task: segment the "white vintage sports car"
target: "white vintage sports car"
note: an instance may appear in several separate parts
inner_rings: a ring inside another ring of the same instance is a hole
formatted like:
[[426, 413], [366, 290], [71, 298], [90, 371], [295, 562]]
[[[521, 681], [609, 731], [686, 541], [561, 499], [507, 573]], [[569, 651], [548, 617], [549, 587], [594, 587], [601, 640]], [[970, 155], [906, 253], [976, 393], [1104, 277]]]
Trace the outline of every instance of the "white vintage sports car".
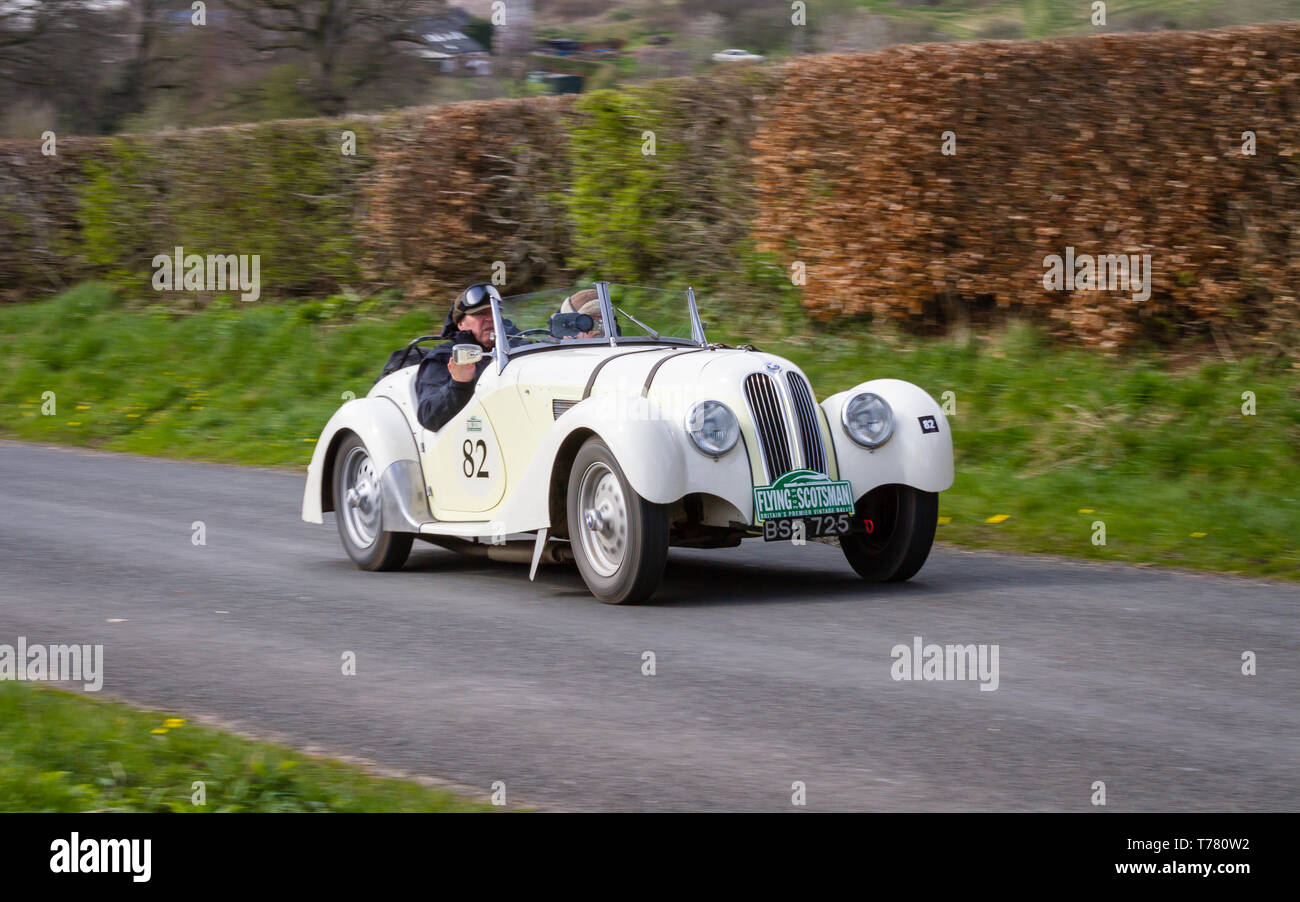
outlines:
[[[416, 418], [415, 364], [378, 380], [366, 397], [348, 401], [328, 420], [308, 468], [302, 519], [319, 524], [333, 510], [345, 550], [363, 570], [400, 569], [416, 537], [464, 553], [531, 563], [530, 580], [540, 563], [575, 563], [591, 592], [605, 603], [634, 603], [648, 598], [662, 580], [670, 547], [732, 548], [748, 537], [790, 541], [836, 537], [851, 567], [869, 581], [900, 581], [914, 576], [929, 555], [937, 522], [938, 494], [954, 481], [952, 440], [940, 406], [918, 386], [891, 378], [867, 381], [818, 402], [803, 372], [788, 360], [753, 349], [708, 343], [692, 291], [672, 292], [598, 282], [599, 318], [558, 311], [566, 292], [543, 292], [491, 301], [497, 346], [466, 407], [436, 433], [423, 428]], [[461, 345], [455, 351], [463, 363], [485, 354], [477, 345]]]

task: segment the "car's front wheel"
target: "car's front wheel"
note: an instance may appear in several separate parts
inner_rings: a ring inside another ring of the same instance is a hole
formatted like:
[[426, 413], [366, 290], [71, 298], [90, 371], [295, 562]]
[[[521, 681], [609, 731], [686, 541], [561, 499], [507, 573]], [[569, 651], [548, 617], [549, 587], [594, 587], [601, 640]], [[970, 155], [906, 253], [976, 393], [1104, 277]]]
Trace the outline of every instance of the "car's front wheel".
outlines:
[[856, 514], [859, 525], [864, 525], [865, 531], [851, 533], [840, 537], [840, 545], [849, 563], [860, 576], [871, 582], [899, 582], [911, 578], [926, 561], [932, 545], [937, 523], [938, 495], [902, 485], [885, 485], [872, 490], [857, 503]]
[[365, 445], [359, 436], [353, 434], [346, 438], [337, 450], [333, 472], [333, 493], [335, 516], [342, 543], [349, 556], [362, 570], [379, 571], [399, 569], [407, 560], [415, 536], [409, 533], [383, 531], [379, 474]]
[[659, 585], [665, 568], [669, 542], [669, 522], [667, 506], [648, 502], [634, 491], [609, 448], [594, 435], [581, 446], [572, 464], [567, 493], [567, 516], [570, 540], [576, 563], [590, 591], [602, 602], [613, 604], [639, 603], [649, 597]]

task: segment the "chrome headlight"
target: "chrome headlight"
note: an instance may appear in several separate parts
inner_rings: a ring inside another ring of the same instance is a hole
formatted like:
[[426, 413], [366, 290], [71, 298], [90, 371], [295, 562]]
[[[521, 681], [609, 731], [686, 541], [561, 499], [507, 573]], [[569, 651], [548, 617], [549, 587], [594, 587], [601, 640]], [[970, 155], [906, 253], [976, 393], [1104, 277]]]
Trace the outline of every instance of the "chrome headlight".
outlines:
[[854, 396], [842, 408], [841, 420], [845, 431], [853, 441], [867, 448], [876, 448], [888, 441], [893, 432], [893, 416], [891, 407], [884, 399], [874, 393], [864, 392]]
[[705, 454], [717, 456], [725, 453], [735, 446], [740, 436], [739, 422], [731, 409], [721, 402], [714, 400], [703, 400], [695, 403], [686, 414], [685, 427], [698, 449]]

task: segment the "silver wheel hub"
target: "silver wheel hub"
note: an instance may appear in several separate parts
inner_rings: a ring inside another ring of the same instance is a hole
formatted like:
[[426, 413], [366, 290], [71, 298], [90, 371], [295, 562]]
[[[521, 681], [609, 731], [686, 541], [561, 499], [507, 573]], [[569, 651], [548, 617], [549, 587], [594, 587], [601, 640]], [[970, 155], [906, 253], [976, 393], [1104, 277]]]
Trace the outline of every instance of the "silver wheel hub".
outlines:
[[613, 576], [621, 566], [627, 553], [629, 515], [626, 498], [618, 478], [608, 465], [602, 462], [594, 462], [583, 472], [579, 486], [578, 502], [585, 528], [579, 531], [578, 538], [587, 561], [598, 574], [604, 577]]
[[379, 481], [372, 461], [364, 448], [357, 447], [350, 450], [342, 464], [343, 507], [337, 513], [343, 520], [345, 529], [351, 541], [360, 548], [367, 548], [376, 542], [381, 530], [381, 513], [379, 499]]

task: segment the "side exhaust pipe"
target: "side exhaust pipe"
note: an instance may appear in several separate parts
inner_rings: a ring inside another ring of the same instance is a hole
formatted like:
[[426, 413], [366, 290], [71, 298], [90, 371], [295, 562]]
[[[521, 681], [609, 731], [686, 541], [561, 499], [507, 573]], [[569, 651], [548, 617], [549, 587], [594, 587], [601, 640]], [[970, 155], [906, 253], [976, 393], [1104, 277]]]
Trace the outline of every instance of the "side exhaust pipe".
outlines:
[[[431, 543], [465, 555], [501, 562], [531, 564], [535, 543], [530, 540], [514, 540], [496, 545], [449, 536], [423, 536]], [[544, 545], [539, 563], [560, 564], [573, 562], [574, 558], [572, 550], [568, 543], [552, 541]]]

